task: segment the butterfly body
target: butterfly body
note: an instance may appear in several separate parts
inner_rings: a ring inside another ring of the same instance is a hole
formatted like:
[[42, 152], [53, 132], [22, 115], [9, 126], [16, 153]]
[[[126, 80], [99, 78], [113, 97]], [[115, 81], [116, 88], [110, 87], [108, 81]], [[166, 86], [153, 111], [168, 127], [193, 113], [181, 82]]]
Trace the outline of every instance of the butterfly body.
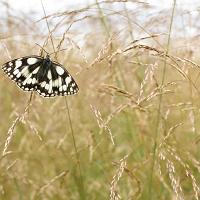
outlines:
[[4, 64], [2, 68], [4, 72], [8, 75], [10, 79], [14, 81], [22, 90], [27, 91], [37, 91], [41, 96], [46, 97], [63, 96], [76, 94], [79, 91], [78, 86], [72, 77], [66, 69], [60, 64], [58, 62], [52, 61], [48, 55], [45, 58], [40, 56], [32, 55], [34, 56], [29, 56], [15, 59], [8, 62]]

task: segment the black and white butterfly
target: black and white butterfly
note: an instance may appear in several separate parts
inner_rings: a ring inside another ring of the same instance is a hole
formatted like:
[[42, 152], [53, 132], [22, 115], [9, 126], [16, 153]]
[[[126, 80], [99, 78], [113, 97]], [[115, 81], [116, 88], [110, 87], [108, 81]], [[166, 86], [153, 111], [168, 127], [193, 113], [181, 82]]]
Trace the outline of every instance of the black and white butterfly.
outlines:
[[32, 56], [22, 57], [10, 61], [6, 63], [2, 66], [3, 71], [8, 75], [10, 79], [14, 81], [22, 90], [27, 91], [37, 91], [41, 96], [46, 97], [63, 96], [76, 94], [79, 90], [78, 86], [75, 81], [66, 69], [62, 65], [57, 62], [51, 60], [48, 54], [46, 58], [39, 56], [34, 55]]

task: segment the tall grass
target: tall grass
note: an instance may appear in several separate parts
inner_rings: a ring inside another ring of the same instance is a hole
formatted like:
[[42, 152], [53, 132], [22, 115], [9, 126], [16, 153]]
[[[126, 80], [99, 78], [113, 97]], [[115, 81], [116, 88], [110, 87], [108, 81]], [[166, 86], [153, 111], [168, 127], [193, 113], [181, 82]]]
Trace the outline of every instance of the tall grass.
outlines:
[[[73, 76], [78, 83], [80, 90], [79, 95], [45, 99], [34, 93], [23, 92], [1, 72], [0, 77], [0, 137], [2, 155], [0, 161], [1, 174], [0, 179], [0, 199], [92, 199], [96, 200], [107, 199], [113, 200], [122, 199], [199, 199], [200, 195], [199, 128], [200, 117], [199, 112], [199, 101], [200, 93], [198, 47], [199, 38], [186, 32], [185, 27], [199, 30], [196, 18], [178, 7], [175, 0], [171, 8], [156, 12], [152, 6], [144, 2], [130, 1], [95, 1], [91, 4], [53, 13], [49, 13], [45, 6], [48, 2], [44, 1], [45, 16], [41, 8], [40, 19], [32, 13], [27, 14], [15, 10], [12, 5], [5, 2], [0, 3], [5, 12], [0, 22], [2, 27], [1, 34], [1, 64], [12, 58], [34, 54], [40, 54], [41, 49], [36, 43], [44, 47], [47, 52], [55, 52], [51, 57], [64, 65]], [[179, 25], [182, 19], [183, 26]]]

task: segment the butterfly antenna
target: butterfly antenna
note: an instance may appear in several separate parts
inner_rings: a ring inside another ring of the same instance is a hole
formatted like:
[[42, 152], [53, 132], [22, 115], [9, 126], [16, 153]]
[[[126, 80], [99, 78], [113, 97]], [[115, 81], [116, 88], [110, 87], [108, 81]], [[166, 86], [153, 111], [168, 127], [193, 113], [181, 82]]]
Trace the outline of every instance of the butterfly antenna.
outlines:
[[44, 49], [45, 48], [40, 45], [41, 44], [35, 43], [37, 45], [43, 50], [41, 51], [40, 51], [42, 55], [43, 53], [43, 51], [48, 55], [50, 54]]
[[44, 6], [43, 1], [41, 0], [41, 3], [45, 18], [47, 26], [49, 32], [49, 36], [47, 37], [50, 37], [53, 49], [54, 53], [56, 52], [55, 49], [55, 48], [52, 36], [52, 32], [51, 32], [47, 18], [46, 12]]

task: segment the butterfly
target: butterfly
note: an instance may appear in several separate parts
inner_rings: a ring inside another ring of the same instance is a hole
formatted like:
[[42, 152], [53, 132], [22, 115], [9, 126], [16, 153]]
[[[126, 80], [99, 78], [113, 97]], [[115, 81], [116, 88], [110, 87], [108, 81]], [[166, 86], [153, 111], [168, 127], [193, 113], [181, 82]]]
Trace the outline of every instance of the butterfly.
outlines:
[[35, 55], [24, 57], [18, 58], [5, 63], [2, 67], [3, 70], [9, 78], [15, 82], [22, 90], [27, 91], [34, 91], [38, 92], [41, 96], [46, 97], [63, 96], [76, 94], [79, 90], [78, 86], [73, 78], [65, 68], [59, 63], [51, 60], [50, 56], [47, 53], [47, 57], [43, 57]]

